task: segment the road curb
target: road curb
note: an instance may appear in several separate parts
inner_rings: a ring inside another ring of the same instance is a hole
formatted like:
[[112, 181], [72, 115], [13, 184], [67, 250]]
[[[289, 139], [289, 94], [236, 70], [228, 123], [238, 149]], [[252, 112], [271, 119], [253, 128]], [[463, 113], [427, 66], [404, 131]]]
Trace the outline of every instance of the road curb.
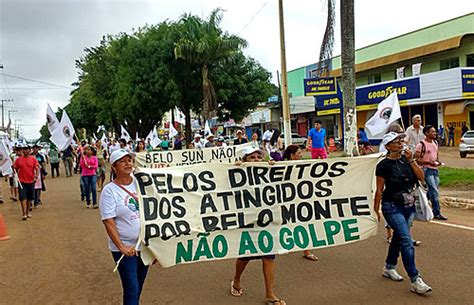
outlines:
[[449, 207], [465, 209], [472, 210], [474, 210], [474, 200], [461, 198], [451, 197], [441, 197], [440, 200], [441, 203]]

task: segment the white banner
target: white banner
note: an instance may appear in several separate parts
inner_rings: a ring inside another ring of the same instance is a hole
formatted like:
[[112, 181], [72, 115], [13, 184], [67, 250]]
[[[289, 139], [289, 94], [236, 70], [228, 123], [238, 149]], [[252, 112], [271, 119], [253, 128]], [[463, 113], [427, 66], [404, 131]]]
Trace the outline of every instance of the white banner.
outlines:
[[122, 124], [121, 126], [121, 138], [126, 140], [126, 142], [129, 142], [130, 140], [130, 136], [128, 132], [123, 126]]
[[168, 267], [179, 264], [242, 257], [278, 254], [346, 244], [365, 239], [376, 234], [378, 224], [373, 209], [372, 188], [378, 156], [367, 157], [281, 162], [271, 166], [267, 163], [245, 163], [241, 166], [214, 163], [203, 165], [150, 169], [142, 168], [136, 175], [141, 223], [142, 259], [149, 265], [155, 257], [161, 266]]
[[12, 161], [10, 157], [10, 153], [8, 148], [5, 142], [5, 140], [1, 141], [0, 142], [0, 165], [1, 171], [4, 176], [10, 175], [13, 173], [12, 166]]
[[215, 147], [199, 149], [191, 149], [171, 151], [161, 151], [143, 152], [136, 154], [135, 161], [138, 167], [149, 168], [160, 168], [174, 166], [179, 166], [213, 162], [234, 164], [236, 160], [241, 160], [243, 150], [247, 147], [252, 146], [251, 142], [246, 144], [222, 147]]

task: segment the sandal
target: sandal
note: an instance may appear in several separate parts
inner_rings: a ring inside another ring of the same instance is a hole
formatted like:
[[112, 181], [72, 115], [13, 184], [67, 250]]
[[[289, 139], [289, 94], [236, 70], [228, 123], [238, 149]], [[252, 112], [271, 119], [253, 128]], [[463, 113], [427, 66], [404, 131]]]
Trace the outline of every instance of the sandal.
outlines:
[[277, 299], [273, 300], [267, 300], [265, 301], [265, 305], [286, 305], [286, 302], [284, 300], [280, 299]]
[[419, 246], [423, 243], [421, 241], [417, 240], [413, 240], [413, 246]]
[[234, 281], [231, 281], [230, 294], [235, 297], [241, 297], [243, 294], [243, 289], [241, 288], [236, 288], [234, 285]]
[[304, 255], [303, 256], [304, 258], [309, 260], [312, 261], [317, 261], [318, 259], [319, 258], [315, 255], [311, 253], [312, 254]]

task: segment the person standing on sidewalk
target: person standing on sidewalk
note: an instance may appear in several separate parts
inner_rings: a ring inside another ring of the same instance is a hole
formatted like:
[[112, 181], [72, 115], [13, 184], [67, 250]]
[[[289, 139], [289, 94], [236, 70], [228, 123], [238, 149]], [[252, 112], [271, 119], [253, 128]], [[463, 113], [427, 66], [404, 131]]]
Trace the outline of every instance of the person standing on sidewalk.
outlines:
[[442, 215], [440, 210], [439, 195], [439, 177], [438, 168], [441, 164], [438, 158], [438, 144], [436, 141], [437, 134], [435, 129], [432, 125], [428, 125], [422, 130], [426, 137], [416, 147], [415, 158], [424, 171], [425, 181], [428, 187], [427, 195], [432, 204], [434, 218], [440, 220], [447, 220], [447, 218]]
[[448, 132], [448, 138], [447, 147], [451, 146], [450, 145], [450, 143], [452, 143], [452, 147], [454, 147], [455, 139], [454, 140], [455, 127], [450, 123], [449, 122], [447, 126]]
[[96, 173], [98, 166], [98, 161], [97, 157], [93, 155], [93, 152], [90, 146], [85, 146], [80, 160], [81, 175], [82, 185], [84, 186], [84, 190], [86, 202], [86, 208], [91, 208], [91, 192], [92, 194], [92, 200], [94, 209], [98, 208], [97, 201], [96, 180], [97, 178]]
[[329, 150], [326, 139], [326, 132], [325, 128], [322, 128], [322, 124], [321, 120], [315, 120], [314, 124], [314, 128], [311, 129], [308, 135], [307, 146], [308, 150], [311, 150], [312, 159], [326, 159], [328, 156], [328, 152]]
[[55, 170], [56, 172], [56, 176], [59, 177], [59, 171], [60, 163], [59, 152], [58, 150], [54, 144], [52, 144], [48, 153], [50, 162], [51, 172], [52, 178], [55, 178]]
[[40, 165], [40, 174], [37, 179], [35, 183], [35, 193], [34, 206], [35, 208], [42, 204], [41, 197], [41, 193], [42, 191], [46, 191], [46, 188], [44, 180], [47, 174], [46, 169], [46, 159], [42, 153], [39, 150], [43, 148], [40, 144], [35, 144], [33, 147], [33, 151], [32, 155], [37, 159]]
[[410, 149], [404, 150], [403, 145], [403, 139], [407, 135], [391, 132], [384, 135], [382, 142], [388, 150], [386, 158], [378, 163], [376, 169], [376, 191], [374, 201], [374, 210], [380, 222], [380, 207], [382, 207], [382, 212], [385, 219], [394, 232], [393, 237], [390, 243], [384, 269], [383, 270], [383, 276], [394, 281], [402, 281], [403, 278], [396, 270], [399, 254], [401, 253], [403, 263], [406, 271], [411, 281], [411, 291], [420, 294], [424, 294], [432, 291], [432, 288], [425, 283], [420, 276], [415, 263], [415, 250], [410, 232], [411, 225], [415, 216], [415, 212], [414, 197], [410, 194], [414, 188], [416, 183], [424, 180], [424, 173], [412, 157], [412, 153]]
[[422, 122], [421, 115], [417, 114], [412, 117], [412, 125], [409, 126], [406, 131], [406, 144], [410, 145], [412, 149], [422, 140], [426, 137], [424, 136], [423, 131], [423, 127], [421, 124]]
[[17, 158], [14, 164], [14, 168], [18, 174], [19, 183], [21, 184], [19, 188], [19, 199], [21, 203], [22, 213], [22, 220], [26, 220], [32, 217], [31, 213], [29, 212], [30, 202], [34, 200], [35, 196], [34, 195], [35, 189], [34, 184], [40, 174], [40, 166], [37, 159], [30, 154], [30, 147], [22, 143], [20, 149], [21, 149], [22, 155]]

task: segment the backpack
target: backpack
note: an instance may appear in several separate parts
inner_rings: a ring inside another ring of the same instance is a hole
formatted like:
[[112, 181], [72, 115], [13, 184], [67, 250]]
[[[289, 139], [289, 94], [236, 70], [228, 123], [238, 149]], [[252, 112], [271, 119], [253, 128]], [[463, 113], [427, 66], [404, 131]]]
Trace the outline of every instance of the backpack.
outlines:
[[[422, 140], [421, 142], [420, 140], [421, 148], [419, 159], [423, 158], [426, 152], [426, 146], [424, 142], [424, 140]], [[432, 142], [438, 146], [438, 142], [436, 140], [432, 140], [434, 141]], [[438, 151], [437, 154], [437, 160], [439, 159], [438, 155]]]

